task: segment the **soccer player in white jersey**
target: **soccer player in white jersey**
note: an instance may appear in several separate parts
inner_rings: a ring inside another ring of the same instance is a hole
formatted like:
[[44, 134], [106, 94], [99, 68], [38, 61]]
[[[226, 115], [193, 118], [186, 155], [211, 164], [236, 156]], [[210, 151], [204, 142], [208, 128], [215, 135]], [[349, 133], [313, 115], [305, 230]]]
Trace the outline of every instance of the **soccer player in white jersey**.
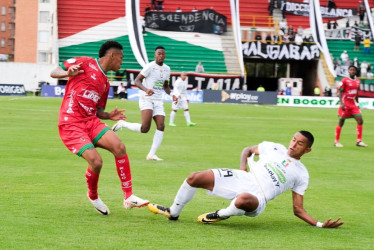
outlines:
[[153, 142], [150, 150], [146, 158], [148, 160], [152, 160], [161, 161], [161, 158], [157, 157], [156, 152], [163, 141], [165, 113], [162, 98], [162, 90], [164, 90], [169, 96], [171, 91], [169, 85], [170, 71], [170, 67], [164, 63], [165, 57], [165, 48], [160, 46], [155, 49], [155, 55], [154, 53], [155, 60], [147, 64], [138, 75], [135, 80], [135, 85], [140, 89], [139, 94], [139, 105], [141, 112], [142, 123], [132, 123], [122, 120], [119, 121], [112, 127], [113, 131], [117, 131], [123, 128], [123, 127], [137, 132], [146, 133], [150, 130], [152, 119], [155, 121], [157, 127], [153, 138]]
[[172, 105], [172, 110], [170, 116], [169, 126], [176, 126], [176, 124], [174, 124], [174, 120], [178, 109], [184, 109], [184, 116], [186, 120], [187, 124], [187, 126], [194, 126], [197, 124], [192, 122], [191, 122], [188, 104], [187, 87], [188, 86], [187, 75], [184, 71], [174, 83], [173, 86], [172, 96], [173, 100]]
[[[180, 188], [175, 198], [174, 202], [170, 208], [155, 204], [149, 204], [148, 207], [151, 212], [164, 215], [170, 220], [177, 220], [184, 207], [193, 197], [198, 187], [206, 189], [208, 194], [217, 196], [232, 200], [228, 207], [217, 211], [201, 215], [197, 218], [201, 223], [210, 224], [235, 216], [245, 215], [251, 217], [259, 216], [265, 209], [266, 203], [287, 190], [292, 189], [293, 211], [296, 216], [313, 226], [328, 228], [335, 228], [340, 226], [345, 222], [340, 222], [340, 218], [333, 220], [329, 219], [321, 223], [306, 212], [303, 205], [303, 198], [309, 182], [309, 175], [307, 170], [300, 160], [301, 156], [311, 151], [311, 147], [314, 141], [313, 135], [307, 131], [299, 131], [293, 137], [287, 149], [281, 144], [270, 142], [263, 142], [258, 145], [244, 148], [241, 155], [240, 165], [240, 169], [213, 169], [205, 171], [193, 173], [186, 179]], [[259, 155], [259, 160], [254, 163], [253, 155]], [[247, 161], [250, 171], [247, 172]]]

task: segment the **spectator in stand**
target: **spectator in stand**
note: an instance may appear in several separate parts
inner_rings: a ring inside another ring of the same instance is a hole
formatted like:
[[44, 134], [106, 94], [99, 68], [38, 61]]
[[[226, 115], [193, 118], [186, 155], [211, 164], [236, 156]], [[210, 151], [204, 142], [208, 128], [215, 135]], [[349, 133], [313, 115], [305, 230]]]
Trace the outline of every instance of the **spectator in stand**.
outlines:
[[273, 37], [273, 43], [276, 44], [281, 44], [282, 41], [281, 40], [280, 36], [275, 34]]
[[354, 51], [359, 51], [359, 49], [361, 41], [361, 36], [358, 31], [356, 31], [355, 38], [355, 42]]
[[339, 25], [338, 24], [336, 20], [333, 24], [333, 28], [334, 30], [338, 28]]
[[357, 58], [358, 57], [355, 57], [352, 65], [356, 67], [357, 69], [357, 76], [360, 77], [361, 75], [360, 63], [359, 62]]
[[273, 0], [270, 0], [269, 3], [268, 7], [269, 15], [270, 16], [274, 15], [273, 14], [274, 6], [274, 4]]
[[304, 30], [303, 30], [302, 26], [299, 26], [297, 30], [297, 34], [302, 37], [303, 37], [304, 33], [303, 35]]
[[293, 26], [291, 25], [289, 25], [288, 30], [288, 34], [290, 35], [294, 35], [295, 32]]
[[198, 11], [196, 7], [195, 6], [192, 10], [192, 12], [197, 12]]
[[151, 0], [151, 10], [153, 11], [157, 10], [157, 5], [156, 0]]
[[295, 39], [295, 43], [298, 45], [302, 45], [303, 44], [303, 40], [301, 36], [298, 34], [296, 34]]
[[261, 41], [262, 40], [261, 33], [257, 32], [255, 36], [255, 40], [257, 41]]
[[290, 35], [287, 33], [283, 35], [282, 38], [282, 42], [287, 43], [290, 41]]
[[151, 10], [151, 8], [148, 4], [145, 9], [145, 15], [147, 15]]
[[367, 75], [366, 77], [370, 79], [374, 78], [373, 77], [373, 74], [370, 70], [369, 72], [368, 70]]
[[346, 24], [346, 28], [349, 28], [350, 27], [350, 23], [348, 18]]
[[271, 34], [269, 33], [267, 33], [267, 35], [265, 39], [266, 40], [266, 44], [272, 44], [273, 43]]
[[126, 88], [125, 88], [123, 83], [121, 82], [119, 86], [118, 85], [117, 94], [118, 94], [120, 99], [123, 100], [126, 98]]
[[346, 50], [344, 50], [340, 57], [343, 63], [343, 64], [347, 61], [349, 57]]
[[176, 11], [177, 12], [179, 13], [183, 11], [182, 10], [181, 7], [178, 7]]
[[292, 34], [290, 34], [288, 39], [289, 39], [290, 44], [291, 43], [294, 43], [295, 41], [295, 36]]
[[286, 86], [285, 95], [292, 95], [292, 86], [290, 82], [286, 82]]
[[343, 65], [346, 66], [351, 66], [353, 64], [351, 59], [348, 57], [346, 61], [343, 62]]
[[361, 70], [361, 77], [366, 77], [368, 71], [367, 70], [368, 65], [366, 61], [364, 60], [361, 64], [360, 66]]
[[287, 29], [287, 24], [285, 20], [286, 19], [282, 19], [279, 23], [279, 28], [282, 29]]
[[370, 54], [370, 47], [371, 43], [369, 38], [368, 36], [364, 39], [363, 44], [364, 44], [364, 48], [363, 53], [366, 54]]
[[330, 30], [331, 28], [331, 22], [329, 20], [327, 24], [327, 29]]
[[371, 63], [368, 63], [367, 70], [368, 73], [371, 72], [372, 68]]
[[205, 71], [201, 61], [200, 60], [196, 66], [195, 71], [197, 73], [204, 73]]
[[354, 23], [355, 28], [356, 27], [360, 27], [359, 26], [358, 24], [356, 20]]
[[159, 11], [163, 11], [164, 8], [163, 5], [164, 0], [156, 0], [157, 4], [157, 10]]
[[363, 5], [362, 1], [359, 1], [358, 13], [360, 21], [360, 25], [364, 24], [363, 23], [364, 18], [365, 14], [365, 10], [366, 12], [364, 4]]
[[331, 9], [335, 8], [334, 9], [336, 8], [336, 4], [335, 4], [334, 0], [328, 0], [327, 6], [328, 8], [329, 13], [331, 10]]

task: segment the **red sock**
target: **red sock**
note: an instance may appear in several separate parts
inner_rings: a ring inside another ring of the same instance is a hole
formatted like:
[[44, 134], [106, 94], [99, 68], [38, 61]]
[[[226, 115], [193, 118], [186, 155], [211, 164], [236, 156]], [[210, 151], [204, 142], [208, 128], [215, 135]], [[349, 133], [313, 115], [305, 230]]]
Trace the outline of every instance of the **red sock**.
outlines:
[[86, 174], [86, 180], [88, 188], [88, 195], [92, 201], [98, 198], [97, 189], [98, 191], [98, 186], [99, 174], [97, 174], [93, 172], [88, 168], [87, 167]]
[[118, 175], [120, 179], [123, 192], [124, 192], [125, 199], [132, 195], [132, 188], [130, 163], [127, 154], [125, 156], [119, 157], [120, 158], [115, 157], [116, 166]]
[[356, 126], [357, 134], [357, 142], [359, 142], [363, 139], [362, 138], [363, 125], [358, 125]]
[[341, 131], [342, 127], [338, 125], [337, 125], [335, 129], [335, 143], [339, 142]]

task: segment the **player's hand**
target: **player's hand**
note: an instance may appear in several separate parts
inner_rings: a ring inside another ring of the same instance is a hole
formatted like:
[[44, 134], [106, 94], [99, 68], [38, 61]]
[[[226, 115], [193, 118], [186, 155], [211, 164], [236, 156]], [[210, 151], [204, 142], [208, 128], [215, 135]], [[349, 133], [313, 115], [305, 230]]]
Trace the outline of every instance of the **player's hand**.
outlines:
[[339, 216], [339, 218], [333, 221], [331, 221], [331, 218], [327, 220], [324, 222], [322, 227], [325, 228], [336, 228], [344, 224], [344, 222], [339, 222], [341, 218]]
[[67, 73], [68, 76], [71, 77], [76, 76], [84, 72], [83, 70], [80, 70], [80, 67], [82, 63], [79, 63], [79, 64], [71, 66], [68, 70]]
[[174, 103], [176, 104], [178, 102], [178, 98], [174, 95], [172, 97]]
[[247, 167], [245, 166], [241, 166], [240, 169], [241, 170], [245, 171], [246, 173], [247, 171]]
[[145, 92], [147, 95], [148, 96], [152, 96], [154, 93], [153, 89], [146, 89]]
[[109, 117], [110, 119], [115, 121], [122, 120], [126, 120], [127, 117], [126, 116], [124, 113], [125, 111], [125, 109], [123, 109], [119, 110], [117, 106], [113, 111], [109, 113]]

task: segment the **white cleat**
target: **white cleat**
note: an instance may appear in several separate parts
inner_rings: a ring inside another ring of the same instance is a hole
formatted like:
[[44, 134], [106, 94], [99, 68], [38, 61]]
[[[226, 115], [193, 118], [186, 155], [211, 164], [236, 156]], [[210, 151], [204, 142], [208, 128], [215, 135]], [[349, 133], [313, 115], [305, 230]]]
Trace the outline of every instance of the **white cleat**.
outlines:
[[125, 122], [124, 120], [120, 120], [115, 124], [113, 125], [112, 130], [115, 132], [122, 129], [124, 126]]
[[342, 148], [343, 146], [341, 143], [337, 142], [333, 145], [336, 147]]
[[103, 215], [109, 215], [110, 213], [109, 209], [102, 201], [99, 197], [97, 199], [93, 200], [91, 200], [89, 196], [88, 197], [88, 193], [87, 196], [90, 201], [98, 213], [102, 214]]
[[149, 204], [149, 202], [148, 200], [144, 200], [138, 197], [133, 194], [131, 196], [124, 200], [124, 208], [126, 209], [130, 209], [134, 207], [138, 207], [139, 208], [145, 206]]
[[146, 159], [147, 160], [162, 161], [164, 160], [160, 158], [155, 155], [152, 156], [147, 156]]
[[358, 143], [357, 141], [356, 146], [361, 147], [367, 147], [369, 146], [362, 141], [359, 142]]

